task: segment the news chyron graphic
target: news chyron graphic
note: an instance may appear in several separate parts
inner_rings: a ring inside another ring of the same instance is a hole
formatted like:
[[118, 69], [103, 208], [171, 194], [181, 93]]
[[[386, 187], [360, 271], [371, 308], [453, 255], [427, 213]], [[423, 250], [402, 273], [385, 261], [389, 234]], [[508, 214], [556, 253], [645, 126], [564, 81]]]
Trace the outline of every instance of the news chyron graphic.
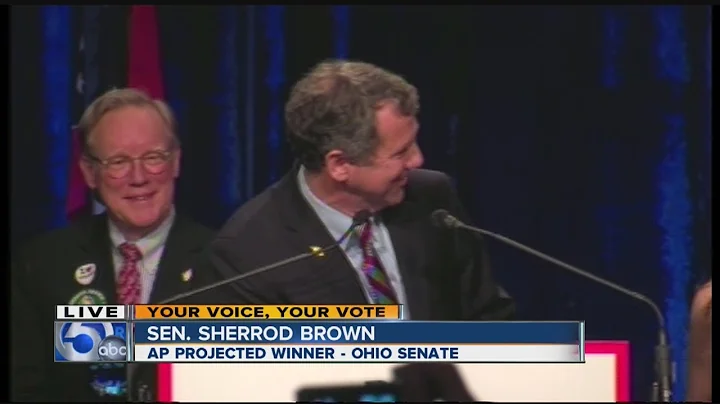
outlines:
[[584, 363], [584, 324], [577, 322], [438, 322], [402, 321], [402, 307], [398, 305], [315, 306], [311, 305], [258, 305], [252, 306], [223, 305], [134, 305], [132, 312], [132, 362], [178, 363], [398, 363], [423, 362], [469, 363]]
[[128, 326], [125, 306], [114, 306], [86, 305], [84, 306], [57, 306], [56, 320], [64, 320], [55, 322], [54, 337], [55, 362], [124, 362], [128, 360]]

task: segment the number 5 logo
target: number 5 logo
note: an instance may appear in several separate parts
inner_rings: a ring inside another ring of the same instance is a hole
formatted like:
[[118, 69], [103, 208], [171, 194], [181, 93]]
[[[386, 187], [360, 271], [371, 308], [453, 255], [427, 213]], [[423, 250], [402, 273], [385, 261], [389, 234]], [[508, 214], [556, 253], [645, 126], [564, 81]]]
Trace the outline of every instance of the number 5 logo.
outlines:
[[114, 334], [111, 323], [85, 323], [73, 322], [57, 324], [55, 336], [55, 347], [58, 353], [64, 357], [67, 361], [90, 362], [99, 361], [97, 348], [103, 339]]

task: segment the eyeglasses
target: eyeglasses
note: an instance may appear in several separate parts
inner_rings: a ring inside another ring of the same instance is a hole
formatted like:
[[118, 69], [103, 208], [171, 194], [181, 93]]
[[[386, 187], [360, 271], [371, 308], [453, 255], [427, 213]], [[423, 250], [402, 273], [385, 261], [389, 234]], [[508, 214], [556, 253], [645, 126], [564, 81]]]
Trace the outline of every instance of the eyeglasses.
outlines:
[[92, 160], [102, 166], [102, 167], [109, 176], [116, 179], [123, 178], [129, 175], [135, 161], [140, 161], [143, 168], [147, 173], [154, 174], [162, 174], [168, 167], [174, 150], [168, 150], [166, 151], [155, 151], [149, 152], [139, 157], [119, 156], [112, 157], [104, 160], [98, 158], [94, 156], [87, 156]]

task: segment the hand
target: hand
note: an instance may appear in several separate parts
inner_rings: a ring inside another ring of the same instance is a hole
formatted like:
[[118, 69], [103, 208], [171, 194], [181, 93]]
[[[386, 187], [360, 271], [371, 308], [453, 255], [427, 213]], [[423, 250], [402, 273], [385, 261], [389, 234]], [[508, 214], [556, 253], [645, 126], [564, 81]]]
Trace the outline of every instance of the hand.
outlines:
[[414, 363], [397, 367], [394, 371], [395, 381], [400, 387], [401, 400], [407, 402], [427, 402], [440, 399], [445, 401], [458, 402], [476, 402], [466, 387], [457, 369], [453, 364], [435, 363]]

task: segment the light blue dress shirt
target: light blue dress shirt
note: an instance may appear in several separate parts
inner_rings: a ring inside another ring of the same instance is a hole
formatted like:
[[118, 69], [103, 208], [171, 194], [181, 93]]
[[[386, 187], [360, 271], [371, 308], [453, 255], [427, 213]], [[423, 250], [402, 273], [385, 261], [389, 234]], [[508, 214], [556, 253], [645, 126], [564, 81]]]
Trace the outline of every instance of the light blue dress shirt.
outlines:
[[[407, 305], [407, 298], [389, 232], [387, 228], [379, 217], [374, 216], [371, 220], [373, 225], [372, 244], [385, 271], [389, 281], [398, 299], [398, 303], [403, 305], [403, 315], [405, 319], [410, 319], [410, 309]], [[338, 240], [352, 224], [352, 218], [326, 204], [314, 195], [307, 184], [304, 167], [300, 167], [297, 178], [301, 193], [324, 225], [333, 239]], [[358, 233], [354, 233], [342, 242], [340, 246], [350, 264], [355, 270], [368, 302], [372, 303], [369, 284], [362, 270], [363, 257]]]

